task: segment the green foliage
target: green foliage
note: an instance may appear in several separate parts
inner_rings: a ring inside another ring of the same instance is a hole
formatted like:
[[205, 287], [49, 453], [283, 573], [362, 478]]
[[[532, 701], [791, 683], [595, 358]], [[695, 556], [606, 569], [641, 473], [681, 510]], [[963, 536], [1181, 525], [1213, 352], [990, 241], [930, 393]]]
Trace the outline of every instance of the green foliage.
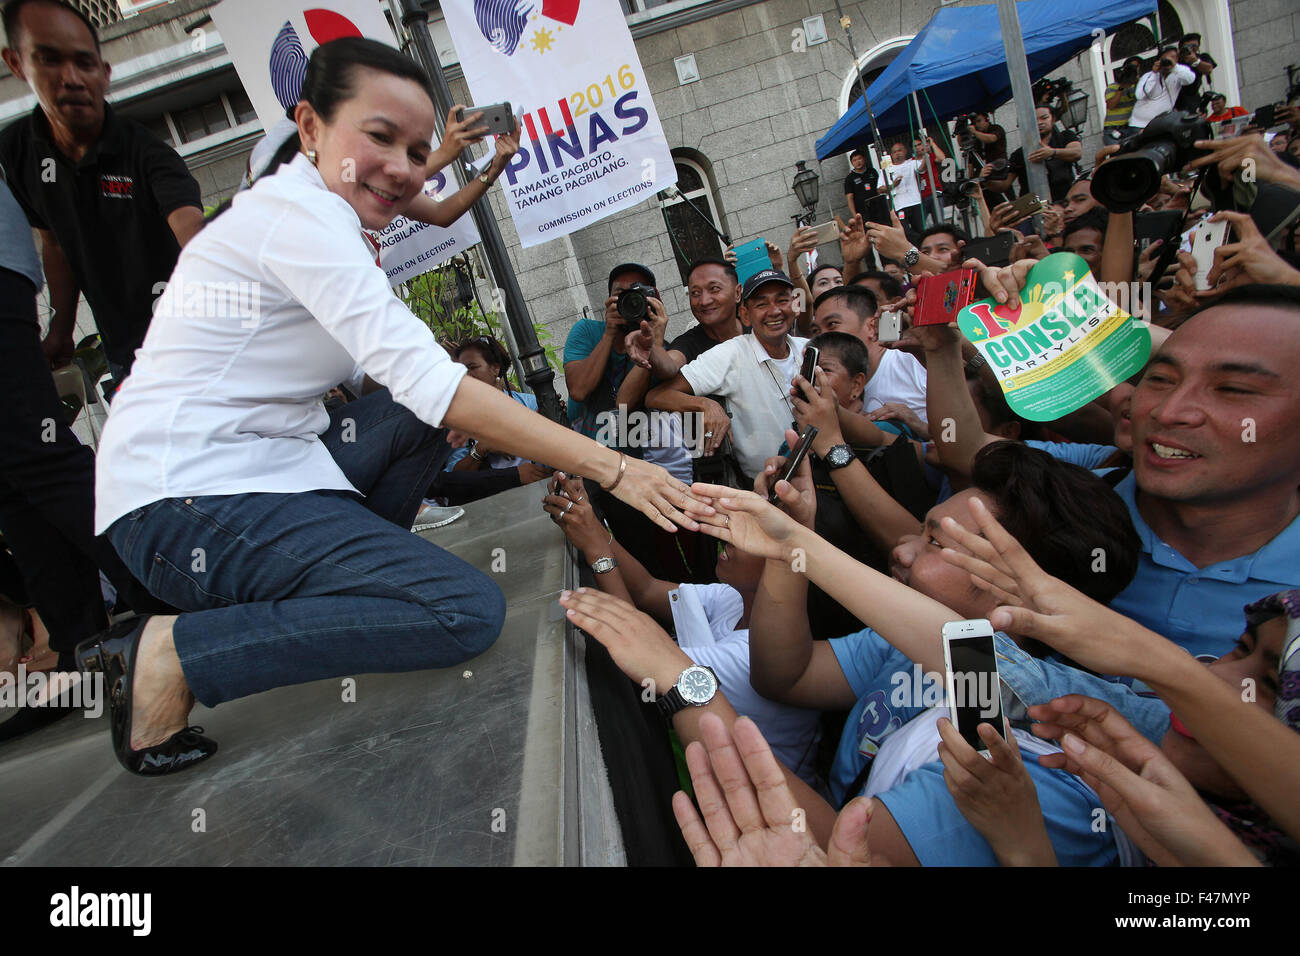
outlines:
[[[489, 334], [504, 344], [506, 340], [501, 328], [505, 316], [494, 311], [484, 311], [476, 297], [460, 308], [455, 305], [456, 277], [454, 268], [450, 263], [400, 284], [396, 291], [408, 308], [430, 328], [439, 342], [447, 347], [478, 335]], [[550, 332], [546, 327], [534, 325], [534, 330], [552, 368], [558, 368], [561, 363]]]

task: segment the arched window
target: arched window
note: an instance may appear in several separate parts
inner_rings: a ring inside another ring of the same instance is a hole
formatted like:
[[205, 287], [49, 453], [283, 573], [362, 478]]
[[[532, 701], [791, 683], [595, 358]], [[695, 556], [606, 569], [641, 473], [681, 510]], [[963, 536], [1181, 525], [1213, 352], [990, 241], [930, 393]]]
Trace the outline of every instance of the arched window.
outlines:
[[1149, 18], [1132, 22], [1120, 28], [1109, 39], [1105, 65], [1107, 81], [1113, 81], [1115, 69], [1131, 56], [1138, 56], [1148, 60], [1154, 58], [1158, 51], [1156, 46], [1178, 42], [1185, 31], [1179, 14], [1167, 0], [1159, 0], [1158, 11], [1159, 38], [1153, 35]]
[[846, 76], [840, 95], [839, 111], [841, 115], [862, 96], [864, 91], [893, 61], [901, 50], [913, 39], [913, 35], [896, 37], [875, 46], [859, 57], [856, 75], [852, 74]]
[[661, 205], [670, 241], [681, 277], [682, 285], [686, 284], [690, 263], [704, 257], [722, 257], [723, 243], [701, 214], [707, 215], [710, 222], [719, 229], [723, 228], [711, 174], [711, 165], [703, 155], [690, 151], [676, 149], [672, 151], [678, 179], [676, 187], [681, 196], [689, 200], [694, 210], [681, 198], [662, 198]]

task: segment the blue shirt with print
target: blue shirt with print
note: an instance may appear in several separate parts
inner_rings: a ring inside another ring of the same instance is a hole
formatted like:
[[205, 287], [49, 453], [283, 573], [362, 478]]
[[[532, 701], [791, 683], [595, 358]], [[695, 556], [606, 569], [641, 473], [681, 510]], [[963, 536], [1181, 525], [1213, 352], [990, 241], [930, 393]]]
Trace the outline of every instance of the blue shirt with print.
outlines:
[[[831, 771], [831, 792], [839, 804], [851, 795], [846, 791], [874, 756], [885, 738], [936, 701], [915, 695], [920, 668], [869, 628], [829, 642], [844, 673], [859, 700], [846, 723]], [[916, 769], [900, 784], [880, 796], [923, 865], [997, 865], [990, 846], [960, 813], [947, 790], [940, 761]], [[1086, 694], [1110, 703], [1146, 737], [1157, 744], [1169, 728], [1169, 708], [1158, 699], [1142, 697], [1127, 688], [1056, 661], [1033, 658], [1000, 632], [994, 637], [1001, 682], [1029, 707], [1069, 693]], [[1070, 773], [1041, 767], [1032, 755], [1024, 763], [1036, 787], [1050, 838], [1062, 865], [1109, 865], [1117, 857], [1109, 820], [1106, 830], [1097, 831], [1095, 812], [1100, 804], [1095, 794]]]

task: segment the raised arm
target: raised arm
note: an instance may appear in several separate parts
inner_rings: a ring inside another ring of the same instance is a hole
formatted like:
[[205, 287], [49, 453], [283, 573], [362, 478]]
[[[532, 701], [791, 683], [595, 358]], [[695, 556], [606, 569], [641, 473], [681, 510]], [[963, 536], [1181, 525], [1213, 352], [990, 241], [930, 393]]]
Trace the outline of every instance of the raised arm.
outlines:
[[703, 433], [710, 436], [705, 439], [704, 454], [714, 454], [730, 430], [730, 419], [725, 410], [715, 401], [709, 398], [695, 395], [692, 385], [680, 370], [672, 380], [651, 390], [645, 397], [645, 404], [648, 409], [687, 414], [698, 414], [702, 416]]
[[[585, 589], [562, 593], [560, 601], [572, 623], [581, 628], [606, 647], [617, 666], [632, 680], [659, 696], [664, 695], [676, 682], [682, 671], [693, 664], [691, 658], [650, 618], [623, 601]], [[828, 802], [787, 768], [780, 767], [799, 807], [805, 810], [808, 829], [820, 846], [826, 847], [835, 823], [835, 812]], [[673, 715], [672, 724], [683, 746], [703, 739], [701, 721], [708, 713], [717, 716], [729, 728], [739, 718], [726, 697], [726, 688], [721, 688], [711, 701], [703, 706], [688, 706]]]
[[905, 332], [906, 337], [920, 342], [927, 356], [927, 413], [941, 465], [955, 475], [969, 477], [976, 453], [986, 445], [999, 439], [985, 431], [967, 385], [960, 332], [949, 326], [915, 326]]
[[[847, 507], [860, 528], [870, 537], [875, 545], [888, 553], [903, 535], [921, 533], [921, 523], [881, 487], [864, 464], [855, 457], [849, 464], [831, 471], [830, 476]], [[810, 423], [819, 429], [812, 448], [813, 453], [824, 459], [832, 447], [846, 443], [839, 427], [838, 405], [829, 387], [819, 392], [797, 374], [791, 394], [796, 420], [801, 427]], [[812, 401], [803, 400], [806, 393]]]
[[640, 610], [652, 616], [662, 627], [671, 628], [673, 623], [669, 594], [678, 584], [655, 578], [628, 552], [615, 540], [611, 531], [596, 517], [582, 481], [561, 472], [555, 475], [549, 485], [549, 493], [543, 500], [543, 507], [557, 524], [569, 542], [575, 546], [589, 565], [602, 558], [613, 558], [617, 566], [612, 570], [594, 575], [597, 587], [604, 592], [629, 601]]
[[[806, 577], [910, 659], [933, 673], [945, 673], [941, 636], [943, 625], [959, 617], [944, 605], [853, 559], [755, 493], [698, 483], [692, 487], [695, 493], [710, 497], [719, 513], [702, 519], [701, 528], [708, 534], [736, 544], [742, 550], [787, 564], [792, 572], [796, 563], [805, 570]], [[941, 543], [949, 539], [941, 528], [927, 528]], [[751, 620], [766, 623], [763, 612], [756, 607]], [[777, 486], [784, 503], [790, 496], [784, 485]]]

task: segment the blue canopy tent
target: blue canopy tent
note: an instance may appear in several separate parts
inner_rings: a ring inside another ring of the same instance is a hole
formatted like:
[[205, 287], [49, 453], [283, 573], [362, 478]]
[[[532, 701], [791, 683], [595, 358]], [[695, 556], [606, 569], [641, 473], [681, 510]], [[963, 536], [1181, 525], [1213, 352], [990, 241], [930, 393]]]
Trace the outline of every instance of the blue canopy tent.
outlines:
[[[923, 97], [926, 113], [945, 120], [969, 111], [990, 111], [1008, 101], [1012, 94], [998, 13], [995, 5], [941, 8], [867, 90], [881, 135], [907, 131], [916, 122], [909, 114], [909, 99], [914, 91]], [[1101, 0], [1095, 4], [1080, 0], [1024, 0], [1017, 4], [1031, 80], [1043, 77], [1091, 45], [1095, 29], [1109, 30], [1156, 12], [1156, 0]], [[870, 126], [864, 99], [860, 97], [817, 143], [818, 160], [846, 151], [870, 137]]]

